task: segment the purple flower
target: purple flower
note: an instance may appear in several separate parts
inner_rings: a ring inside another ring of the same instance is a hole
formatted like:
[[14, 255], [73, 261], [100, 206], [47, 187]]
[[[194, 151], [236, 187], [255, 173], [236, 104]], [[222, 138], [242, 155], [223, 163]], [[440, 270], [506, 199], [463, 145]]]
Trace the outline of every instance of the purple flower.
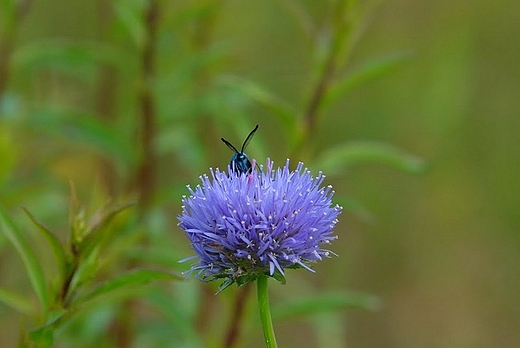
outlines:
[[220, 290], [236, 282], [239, 286], [255, 280], [260, 273], [270, 276], [284, 282], [284, 268], [305, 268], [312, 271], [309, 264], [335, 253], [321, 247], [337, 238], [332, 233], [342, 208], [332, 205], [332, 186], [320, 187], [325, 177], [320, 172], [317, 177], [312, 177], [310, 171], [300, 163], [294, 171], [289, 171], [289, 159], [284, 167], [273, 170], [272, 163], [268, 158], [265, 172], [255, 167], [251, 174], [237, 174], [229, 169], [229, 174], [218, 170], [211, 170], [211, 178], [206, 175], [200, 177], [202, 184], [193, 189], [189, 186], [190, 197], [183, 196], [182, 213], [179, 217], [179, 226], [184, 230], [200, 260], [192, 266], [190, 272], [196, 272], [199, 279], [207, 281], [225, 278]]

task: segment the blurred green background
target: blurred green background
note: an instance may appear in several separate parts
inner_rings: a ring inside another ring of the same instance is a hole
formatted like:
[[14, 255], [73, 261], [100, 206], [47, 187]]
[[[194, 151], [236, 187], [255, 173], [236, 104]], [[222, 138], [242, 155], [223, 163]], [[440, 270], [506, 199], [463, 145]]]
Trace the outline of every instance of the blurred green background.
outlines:
[[[52, 258], [19, 208], [23, 206], [67, 239], [69, 180], [74, 182], [80, 199], [95, 208], [111, 197], [142, 202], [132, 213], [142, 216], [141, 237], [117, 245], [120, 253], [142, 243], [152, 255], [159, 247], [175, 261], [192, 254], [175, 220], [186, 184], [197, 184], [198, 176], [212, 167], [225, 167], [232, 153], [218, 139], [222, 136], [238, 145], [256, 122], [261, 125], [247, 152], [261, 163], [268, 156], [281, 165], [289, 155], [293, 163], [302, 160], [316, 172], [323, 154], [341, 144], [352, 142], [386, 144], [426, 160], [429, 169], [417, 176], [377, 160], [357, 161], [330, 174], [327, 183], [334, 186], [338, 203], [346, 206], [337, 229], [339, 240], [331, 247], [340, 257], [320, 262], [314, 274], [305, 271], [289, 272], [285, 286], [270, 282], [273, 306], [295, 297], [329, 291], [353, 291], [378, 296], [382, 305], [372, 309], [342, 310], [294, 320], [274, 320], [281, 347], [516, 347], [520, 341], [520, 199], [520, 141], [520, 2], [512, 0], [484, 1], [424, 1], [402, 0], [349, 2], [353, 19], [335, 77], [353, 73], [369, 62], [398, 62], [375, 78], [347, 89], [325, 109], [307, 135], [301, 119], [284, 119], [284, 106], [302, 116], [308, 109], [326, 49], [323, 44], [331, 34], [337, 1], [241, 0], [158, 1], [157, 21], [152, 30], [144, 15], [148, 1], [20, 1], [2, 0], [0, 55], [0, 202], [28, 236], [52, 276]], [[56, 339], [56, 346], [93, 346], [118, 346], [108, 339], [117, 309], [107, 306], [75, 325], [92, 324], [88, 329], [69, 326]], [[177, 336], [168, 336], [171, 323], [149, 305], [138, 309], [133, 346], [177, 346]], [[193, 298], [193, 307], [210, 318], [198, 332], [203, 346], [219, 346], [223, 318], [229, 318], [234, 288], [205, 303]], [[18, 256], [3, 236], [0, 240], [0, 287], [30, 295], [31, 291]], [[0, 303], [0, 347], [16, 346], [19, 326], [32, 324]], [[204, 292], [192, 278], [185, 283], [159, 284], [165, 294], [172, 294], [172, 306], [189, 298], [190, 291]], [[241, 345], [263, 347], [252, 299]], [[144, 114], [154, 116], [152, 138], [147, 140]], [[140, 175], [152, 166], [153, 178]], [[186, 270], [188, 263], [176, 266], [177, 270]]]

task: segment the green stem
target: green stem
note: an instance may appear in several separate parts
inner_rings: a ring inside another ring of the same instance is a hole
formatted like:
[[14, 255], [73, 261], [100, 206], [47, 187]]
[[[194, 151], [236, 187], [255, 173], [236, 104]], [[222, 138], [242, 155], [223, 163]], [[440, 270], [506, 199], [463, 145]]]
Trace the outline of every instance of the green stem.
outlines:
[[273, 327], [269, 305], [268, 290], [267, 284], [268, 280], [267, 276], [263, 275], [260, 275], [257, 280], [257, 285], [258, 299], [260, 314], [261, 321], [266, 345], [267, 348], [277, 348], [277, 345]]

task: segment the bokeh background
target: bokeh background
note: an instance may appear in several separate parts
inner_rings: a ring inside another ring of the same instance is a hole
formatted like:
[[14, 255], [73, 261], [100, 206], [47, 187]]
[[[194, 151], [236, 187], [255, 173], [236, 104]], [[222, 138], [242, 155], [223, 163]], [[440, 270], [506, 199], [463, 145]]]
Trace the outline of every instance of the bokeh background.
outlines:
[[[93, 211], [108, 199], [140, 202], [131, 213], [141, 218], [102, 255], [109, 263], [95, 277], [105, 280], [122, 268], [139, 267], [143, 262], [182, 271], [190, 266], [176, 262], [192, 253], [176, 223], [182, 193], [211, 167], [225, 167], [231, 155], [219, 137], [238, 145], [257, 122], [260, 127], [247, 152], [262, 163], [268, 155], [279, 165], [289, 156], [293, 162], [303, 160], [313, 170], [320, 170], [320, 163], [328, 163], [332, 171], [326, 182], [334, 186], [338, 202], [346, 207], [336, 231], [340, 238], [331, 248], [340, 256], [319, 263], [315, 274], [302, 270], [289, 272], [287, 286], [271, 282], [273, 307], [295, 298], [333, 291], [360, 294], [370, 305], [274, 321], [281, 347], [516, 347], [520, 341], [520, 182], [520, 2], [512, 0], [483, 1], [479, 0], [425, 1], [403, 0], [346, 2], [348, 23], [332, 80], [338, 81], [370, 66], [374, 69], [345, 87], [328, 106], [320, 109], [313, 125], [305, 121], [316, 92], [342, 1], [241, 0], [160, 1], [2, 0], [0, 31], [0, 202], [33, 245], [50, 279], [55, 271], [49, 249], [19, 208], [24, 206], [66, 241], [69, 221], [69, 181], [73, 181], [79, 198]], [[185, 282], [155, 283], [134, 294], [137, 303], [111, 299], [79, 316], [56, 333], [54, 346], [219, 347], [238, 292], [234, 287], [214, 298], [215, 287], [191, 279]], [[34, 298], [19, 257], [5, 237], [0, 235], [0, 287]], [[405, 163], [427, 163], [426, 170], [414, 170], [377, 156], [347, 160], [329, 150], [348, 143], [385, 145], [397, 150]], [[22, 327], [33, 328], [37, 322], [0, 303], [0, 347], [15, 347]], [[239, 346], [263, 347], [253, 294], [248, 296]], [[145, 15], [150, 4], [156, 4], [156, 22]], [[129, 306], [133, 317], [122, 321]]]

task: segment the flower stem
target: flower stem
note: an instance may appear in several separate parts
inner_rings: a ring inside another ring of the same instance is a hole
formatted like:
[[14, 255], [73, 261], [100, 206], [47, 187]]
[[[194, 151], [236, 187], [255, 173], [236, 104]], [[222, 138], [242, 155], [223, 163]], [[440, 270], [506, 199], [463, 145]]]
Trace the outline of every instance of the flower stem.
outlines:
[[277, 345], [273, 327], [269, 305], [268, 290], [267, 284], [268, 280], [267, 276], [263, 275], [260, 275], [257, 280], [257, 285], [258, 299], [260, 315], [266, 346], [268, 348], [277, 348]]

